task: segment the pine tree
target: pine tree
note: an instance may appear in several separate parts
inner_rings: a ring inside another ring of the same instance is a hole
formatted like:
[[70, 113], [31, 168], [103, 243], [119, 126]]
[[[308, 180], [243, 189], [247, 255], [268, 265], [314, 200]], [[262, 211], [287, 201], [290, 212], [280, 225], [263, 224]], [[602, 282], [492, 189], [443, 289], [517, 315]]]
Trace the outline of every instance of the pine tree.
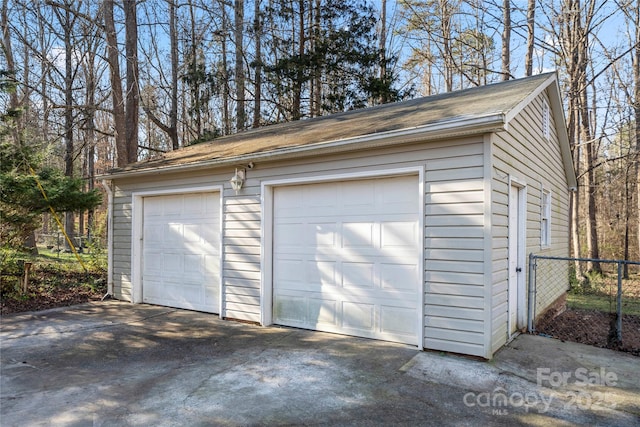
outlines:
[[[48, 211], [63, 212], [72, 212], [94, 208], [101, 203], [101, 193], [97, 190], [82, 192], [82, 179], [65, 176], [60, 170], [42, 166], [43, 154], [36, 143], [26, 140], [20, 132], [15, 132], [15, 123], [21, 112], [16, 109], [10, 109], [1, 114], [0, 135], [0, 240], [3, 246], [18, 248], [23, 247], [26, 240], [38, 227], [43, 213]], [[0, 72], [0, 89], [5, 93], [15, 89], [14, 81], [8, 72]]]

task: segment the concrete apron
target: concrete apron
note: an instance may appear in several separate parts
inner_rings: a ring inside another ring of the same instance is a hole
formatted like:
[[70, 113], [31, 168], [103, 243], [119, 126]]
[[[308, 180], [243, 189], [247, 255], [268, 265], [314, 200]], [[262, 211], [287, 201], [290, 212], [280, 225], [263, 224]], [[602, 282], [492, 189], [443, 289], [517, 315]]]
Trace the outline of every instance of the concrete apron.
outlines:
[[433, 352], [418, 352], [415, 348], [404, 345], [289, 328], [257, 326], [222, 320], [213, 315], [161, 307], [109, 301], [66, 308], [3, 317], [0, 332], [0, 422], [1, 426], [74, 425], [152, 425], [156, 426], [227, 425], [544, 425], [638, 425], [640, 421], [640, 358], [616, 352], [534, 336], [521, 335], [489, 362]]

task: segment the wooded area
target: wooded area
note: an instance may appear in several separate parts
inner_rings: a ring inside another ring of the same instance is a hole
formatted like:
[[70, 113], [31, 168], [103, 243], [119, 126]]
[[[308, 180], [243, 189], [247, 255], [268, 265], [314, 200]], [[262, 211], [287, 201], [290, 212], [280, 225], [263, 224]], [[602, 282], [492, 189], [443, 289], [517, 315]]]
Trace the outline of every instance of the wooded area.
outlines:
[[[38, 167], [56, 169], [68, 177], [83, 177], [85, 191], [94, 189], [94, 177], [108, 169], [207, 140], [257, 127], [465, 88], [555, 70], [559, 73], [579, 187], [572, 199], [572, 254], [592, 258], [640, 259], [640, 165], [640, 6], [638, 0], [527, 0], [397, 0], [393, 1], [259, 0], [2, 0], [1, 10], [3, 90], [0, 103], [5, 118], [1, 137], [17, 151], [38, 152]], [[66, 215], [65, 227], [69, 233], [86, 234], [92, 230], [95, 214]], [[2, 173], [30, 173], [17, 166]]]

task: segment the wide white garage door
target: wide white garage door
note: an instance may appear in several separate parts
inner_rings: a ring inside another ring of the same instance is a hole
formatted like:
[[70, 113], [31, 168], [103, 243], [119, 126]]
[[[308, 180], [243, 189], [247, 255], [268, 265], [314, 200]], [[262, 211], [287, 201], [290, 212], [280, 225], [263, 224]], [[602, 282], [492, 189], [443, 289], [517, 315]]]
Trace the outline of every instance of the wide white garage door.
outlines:
[[415, 176], [400, 177], [276, 187], [274, 191], [273, 318], [275, 323], [284, 325], [414, 344], [418, 344], [421, 319], [419, 258], [421, 254], [420, 246], [418, 181]]
[[219, 193], [195, 193], [144, 197], [143, 232], [142, 285], [143, 302], [215, 313], [219, 313], [220, 301], [220, 201]]

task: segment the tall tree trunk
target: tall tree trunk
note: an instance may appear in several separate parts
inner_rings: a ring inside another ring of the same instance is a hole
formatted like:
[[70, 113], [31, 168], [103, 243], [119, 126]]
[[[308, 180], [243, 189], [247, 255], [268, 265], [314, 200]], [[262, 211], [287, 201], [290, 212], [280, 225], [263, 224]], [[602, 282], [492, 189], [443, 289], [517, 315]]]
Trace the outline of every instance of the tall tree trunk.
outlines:
[[[386, 84], [387, 78], [387, 56], [386, 52], [387, 30], [387, 21], [386, 17], [387, 11], [387, 0], [382, 0], [380, 5], [381, 9], [381, 13], [379, 25], [380, 25], [379, 42], [379, 77], [382, 84]], [[384, 90], [378, 102], [382, 104], [389, 102], [389, 96], [388, 91]]]
[[[322, 67], [316, 65], [314, 72], [313, 80], [312, 103], [311, 116], [322, 116], [322, 95], [323, 91], [322, 86]], [[322, 12], [321, 5], [321, 0], [316, 0], [314, 7], [312, 7], [314, 23], [313, 26], [313, 41], [314, 45], [313, 49], [315, 50], [320, 42], [322, 30], [321, 25], [321, 16]]]
[[171, 101], [169, 123], [168, 129], [173, 151], [179, 149], [178, 126], [178, 66], [178, 42], [176, 16], [176, 9], [175, 0], [171, 0], [169, 3], [169, 16], [170, 20], [169, 25], [171, 65]]
[[[598, 154], [597, 146], [592, 130], [592, 117], [589, 110], [588, 95], [589, 86], [587, 82], [587, 77], [589, 62], [589, 41], [590, 23], [594, 16], [593, 11], [595, 0], [588, 1], [583, 12], [579, 0], [575, 0], [574, 7], [570, 9], [574, 20], [574, 26], [577, 56], [576, 71], [578, 78], [578, 92], [575, 94], [578, 100], [580, 118], [582, 143], [586, 145], [586, 175], [587, 219], [587, 245], [589, 258], [596, 259], [600, 257], [599, 250], [596, 195], [597, 191], [596, 173], [595, 171]], [[598, 273], [602, 272], [601, 265], [597, 260], [589, 263], [589, 270]], [[582, 16], [584, 13], [584, 21]]]
[[453, 90], [453, 84], [454, 64], [452, 48], [452, 34], [451, 23], [452, 19], [450, 6], [449, 4], [449, 0], [439, 0], [440, 14], [440, 24], [442, 33], [442, 37], [444, 57], [444, 71], [445, 89], [447, 93]]
[[[195, 115], [194, 121], [195, 121], [196, 132], [195, 139], [199, 140], [203, 134], [201, 101], [200, 94], [200, 89], [201, 79], [196, 78], [191, 91], [192, 98], [191, 101], [191, 110]], [[191, 43], [189, 47], [190, 51], [190, 60], [193, 73], [198, 73], [198, 36], [196, 32], [196, 13], [194, 4], [190, 1], [189, 3], [190, 19], [190, 32]], [[223, 21], [224, 19], [225, 6], [223, 1], [221, 5], [223, 13]], [[226, 74], [226, 64], [224, 81], [228, 82]]]
[[640, 257], [640, 2], [636, 1], [634, 6], [633, 15], [635, 22], [635, 48], [633, 52], [633, 75], [634, 93], [633, 107], [635, 123], [635, 150], [636, 200], [637, 206], [636, 210], [637, 220], [636, 224], [638, 257]]
[[114, 133], [116, 150], [116, 163], [118, 167], [124, 167], [129, 163], [128, 156], [128, 151], [126, 128], [126, 122], [122, 84], [119, 61], [119, 52], [114, 17], [114, 0], [105, 0], [103, 4], [103, 9], [105, 29], [105, 36], [107, 43], [106, 51], [110, 75], [114, 129]]
[[236, 121], [236, 130], [239, 131], [245, 129], [246, 123], [245, 96], [245, 83], [244, 60], [243, 38], [244, 32], [244, 0], [235, 0], [234, 11], [234, 30], [235, 52], [235, 69], [236, 91], [236, 108], [237, 112]]
[[[65, 150], [64, 159], [64, 172], [66, 177], [73, 177], [74, 173], [74, 141], [73, 104], [73, 85], [74, 81], [73, 62], [74, 47], [72, 41], [72, 19], [70, 9], [65, 9], [64, 12], [56, 12], [63, 27], [65, 52], [65, 62], [64, 93], [65, 97], [64, 130]], [[75, 217], [74, 212], [65, 212], [65, 231], [68, 237], [73, 241], [75, 228]]]
[[[20, 117], [21, 126], [30, 120], [31, 110], [31, 93], [32, 89], [31, 76], [31, 53], [29, 43], [24, 43], [23, 48], [23, 54], [22, 81], [23, 81], [21, 98], [20, 102], [26, 114]], [[29, 40], [31, 29], [26, 24], [23, 29], [24, 31], [23, 36], [24, 40]], [[27, 19], [26, 8], [23, 8], [23, 19], [25, 23]]]
[[[50, 113], [48, 91], [48, 83], [46, 78], [41, 78], [40, 86], [42, 107], [42, 137], [44, 141], [49, 141], [49, 119]], [[38, 38], [40, 46], [44, 49], [47, 32], [45, 28], [45, 21], [41, 14], [42, 12], [40, 8], [36, 11], [38, 19]], [[48, 74], [50, 66], [45, 53], [40, 53], [41, 60], [39, 61], [41, 77]]]
[[[301, 106], [302, 90], [302, 82], [304, 75], [304, 71], [301, 63], [297, 65], [296, 76], [293, 89], [292, 116], [292, 120], [299, 120], [302, 116]], [[305, 34], [305, 21], [304, 16], [305, 4], [305, 0], [298, 0], [299, 13], [298, 50], [297, 55], [301, 62], [305, 52], [306, 39]]]
[[510, 69], [510, 50], [511, 28], [511, 4], [510, 0], [503, 0], [503, 21], [502, 44], [502, 53], [501, 57], [502, 61], [502, 80], [509, 80], [511, 76]]
[[[8, 15], [8, 0], [3, 0], [1, 9], [0, 10], [0, 24], [2, 31], [2, 49], [5, 56], [6, 70], [10, 75], [12, 79], [16, 77], [15, 75], [16, 69], [12, 46], [10, 25]], [[17, 109], [19, 106], [19, 101], [17, 91], [11, 91], [9, 94], [9, 108], [13, 110]], [[12, 131], [13, 141], [16, 145], [20, 144], [20, 120], [18, 120], [17, 125]]]
[[222, 95], [223, 103], [223, 131], [224, 135], [229, 135], [231, 132], [231, 123], [229, 107], [229, 100], [230, 94], [228, 70], [227, 34], [228, 32], [228, 20], [226, 14], [226, 10], [225, 1], [220, 1], [222, 19], [221, 38], [220, 43], [221, 41], [222, 67], [223, 91]]
[[262, 75], [262, 21], [261, 23], [262, 15], [261, 8], [260, 6], [261, 0], [255, 0], [254, 5], [254, 27], [253, 25], [255, 41], [255, 68], [254, 91], [254, 107], [252, 128], [256, 128], [260, 126], [261, 119]]
[[139, 108], [138, 61], [137, 49], [138, 45], [137, 20], [136, 0], [124, 0], [125, 34], [126, 74], [126, 85], [127, 85], [125, 110], [126, 118], [127, 158], [129, 163], [137, 162], [138, 140]]
[[527, 41], [526, 45], [525, 68], [525, 76], [533, 76], [533, 57], [534, 51], [535, 33], [535, 14], [536, 0], [528, 0], [527, 13]]
[[[95, 70], [95, 66], [97, 54], [97, 42], [96, 47], [89, 50], [85, 67], [86, 83], [86, 95], [85, 97], [87, 106], [85, 108], [85, 132], [86, 142], [85, 146], [86, 156], [86, 175], [88, 190], [93, 191], [95, 184], [95, 150], [96, 142], [95, 133], [96, 129], [95, 120], [96, 102], [95, 97], [97, 84]], [[92, 207], [87, 214], [87, 237], [91, 238], [91, 235], [94, 229], [94, 214], [95, 210]]]
[[[623, 260], [629, 260], [630, 256], [630, 235], [631, 229], [630, 225], [631, 217], [631, 207], [633, 199], [632, 190], [632, 183], [629, 178], [633, 168], [629, 163], [624, 172], [624, 196], [623, 203], [625, 215], [624, 217], [625, 221], [624, 232], [624, 253]], [[629, 264], [623, 264], [623, 279], [629, 279]]]

